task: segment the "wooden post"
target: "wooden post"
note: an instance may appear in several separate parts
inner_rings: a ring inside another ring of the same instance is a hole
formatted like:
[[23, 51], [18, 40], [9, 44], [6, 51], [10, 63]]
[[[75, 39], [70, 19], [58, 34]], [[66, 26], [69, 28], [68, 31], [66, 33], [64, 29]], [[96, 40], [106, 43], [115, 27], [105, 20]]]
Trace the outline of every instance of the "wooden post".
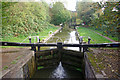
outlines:
[[33, 49], [36, 53], [36, 46], [34, 46]]
[[[37, 38], [37, 43], [40, 43], [40, 40], [38, 35]], [[38, 51], [40, 51], [40, 46], [38, 46]]]
[[29, 37], [29, 43], [31, 43], [31, 37]]
[[76, 26], [74, 24], [74, 28], [76, 31]]
[[[29, 43], [31, 43], [31, 35], [29, 38]], [[31, 50], [33, 50], [33, 46], [31, 46]]]
[[63, 60], [62, 59], [62, 51], [63, 47], [61, 42], [57, 43], [57, 48], [59, 52], [58, 54], [59, 56], [59, 61]]
[[[40, 46], [38, 46], [38, 51], [40, 51]], [[40, 38], [39, 41], [38, 43], [40, 43]]]
[[90, 44], [90, 42], [91, 38], [89, 36], [88, 38], [88, 44]]
[[[83, 37], [81, 35], [79, 38], [79, 44], [82, 44], [83, 40]], [[81, 47], [79, 47], [79, 51], [81, 52]]]
[[[90, 44], [90, 42], [91, 38], [89, 36], [88, 38], [88, 44]], [[88, 51], [88, 47], [86, 47], [86, 51]]]

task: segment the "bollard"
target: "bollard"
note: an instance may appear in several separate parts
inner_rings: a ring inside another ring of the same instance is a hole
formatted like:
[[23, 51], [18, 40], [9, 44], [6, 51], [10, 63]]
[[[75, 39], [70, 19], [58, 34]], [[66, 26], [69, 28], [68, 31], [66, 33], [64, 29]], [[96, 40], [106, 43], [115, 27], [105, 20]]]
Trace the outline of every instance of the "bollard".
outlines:
[[88, 38], [88, 44], [90, 44], [90, 42], [91, 38], [89, 36]]
[[[81, 35], [79, 38], [79, 44], [82, 44], [83, 41], [83, 37]], [[81, 49], [81, 47], [79, 47], [79, 51], [82, 52]]]
[[40, 44], [40, 40], [39, 38], [39, 42]]
[[[38, 51], [40, 51], [40, 46], [38, 46]], [[38, 43], [40, 43], [40, 38], [39, 41]]]
[[36, 46], [34, 46], [33, 49], [36, 53]]
[[75, 31], [76, 30], [76, 26], [74, 26]]
[[31, 43], [31, 37], [29, 37], [29, 43]]
[[[88, 44], [90, 44], [90, 42], [91, 38], [89, 36], [88, 38]], [[88, 47], [86, 47], [86, 51], [88, 51]]]
[[[31, 35], [29, 38], [29, 43], [31, 43]], [[33, 50], [33, 46], [31, 46], [31, 50]]]
[[59, 52], [58, 54], [59, 56], [59, 61], [63, 60], [62, 59], [62, 54], [63, 56], [62, 51], [63, 47], [61, 42], [57, 43], [57, 48]]

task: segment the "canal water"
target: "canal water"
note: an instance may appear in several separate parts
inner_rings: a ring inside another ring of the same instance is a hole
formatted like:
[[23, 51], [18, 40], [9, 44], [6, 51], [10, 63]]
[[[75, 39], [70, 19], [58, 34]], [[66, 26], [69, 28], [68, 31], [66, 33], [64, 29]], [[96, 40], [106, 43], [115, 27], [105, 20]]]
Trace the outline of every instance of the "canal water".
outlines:
[[[83, 76], [79, 70], [76, 70], [72, 69], [71, 71], [71, 69], [67, 67], [63, 67], [61, 62], [60, 61], [58, 66], [54, 66], [51, 68], [44, 68], [36, 71], [36, 72], [33, 77], [34, 78], [55, 78], [59, 79], [68, 78], [83, 78]], [[48, 41], [47, 42], [47, 43], [51, 43], [62, 42], [67, 44], [68, 43], [79, 43], [78, 38], [77, 40], [75, 33], [77, 32], [74, 30], [70, 30], [64, 29], [62, 30], [55, 35]], [[67, 47], [66, 49], [79, 51], [79, 48], [73, 47]], [[55, 47], [51, 47], [49, 48], [53, 48]]]

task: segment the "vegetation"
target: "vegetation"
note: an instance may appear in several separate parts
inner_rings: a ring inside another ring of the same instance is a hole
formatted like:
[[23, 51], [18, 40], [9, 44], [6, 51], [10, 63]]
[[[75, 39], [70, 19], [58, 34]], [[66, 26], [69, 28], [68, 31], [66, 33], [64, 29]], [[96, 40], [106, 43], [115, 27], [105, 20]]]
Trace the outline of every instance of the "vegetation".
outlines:
[[[52, 31], [55, 32], [55, 30], [57, 30], [58, 29], [58, 27], [52, 27], [52, 26], [51, 27], [49, 26], [49, 28], [46, 29], [43, 29], [43, 31], [40, 32], [38, 32], [37, 33], [36, 32], [29, 35], [27, 36], [24, 36], [22, 34], [16, 37], [9, 37], [9, 38], [6, 37], [6, 38], [1, 39], [4, 41], [7, 41], [8, 42], [12, 41], [12, 42], [23, 42], [23, 40], [25, 40], [24, 43], [29, 43], [29, 39], [28, 39], [28, 36], [44, 36], [44, 37], [40, 37], [41, 40], [42, 40], [48, 37], [49, 31]], [[32, 37], [32, 41], [31, 42], [33, 43], [34, 42], [34, 38]], [[37, 41], [35, 40], [35, 42]], [[26, 38], [27, 38], [27, 39]], [[26, 39], [26, 40], [25, 39]]]
[[[120, 40], [119, 37], [120, 30], [120, 26], [119, 22], [120, 16], [119, 17], [120, 11], [119, 2], [104, 2], [104, 5], [103, 3], [102, 5], [103, 2], [97, 3], [99, 2], [93, 3], [87, 2], [77, 2], [77, 6], [76, 7], [78, 16], [77, 14], [77, 18], [81, 20], [80, 23], [80, 24], [84, 23], [85, 25], [86, 26], [98, 31], [99, 32], [103, 35], [107, 36], [111, 38], [114, 38], [115, 41], [115, 38], [118, 42]], [[82, 4], [84, 3], [84, 5]], [[116, 39], [117, 38], [119, 39]]]
[[77, 28], [80, 35], [81, 36], [83, 36], [83, 41], [87, 42], [88, 41], [88, 37], [92, 38], [91, 39], [91, 43], [95, 43], [93, 44], [98, 43], [110, 43], [112, 42], [108, 40], [102, 36], [99, 35], [87, 28], [83, 27], [79, 27]]
[[101, 71], [104, 67], [103, 64], [99, 64], [99, 65], [96, 64], [102, 62], [94, 56], [93, 53], [87, 53], [88, 57], [88, 59], [89, 59], [91, 64], [94, 68], [96, 72], [100, 73], [100, 69]]
[[39, 70], [45, 67], [41, 66], [40, 66], [36, 68], [38, 69], [36, 70]]
[[52, 24], [59, 25], [62, 23], [62, 24], [69, 20], [70, 20], [71, 16], [70, 11], [69, 11], [65, 8], [63, 3], [59, 2], [55, 2], [57, 3], [53, 4], [53, 7], [51, 9], [51, 16], [52, 14], [51, 22]]
[[[59, 28], [54, 26], [55, 25], [50, 24], [51, 17], [49, 15], [49, 7], [47, 3], [43, 2], [38, 3], [34, 2], [17, 2], [19, 3], [15, 2], [2, 2], [2, 34], [0, 34], [1, 37], [2, 35], [2, 41], [6, 41], [21, 42], [27, 37], [30, 36], [48, 36], [49, 32], [50, 31], [54, 31]], [[27, 41], [29, 40], [25, 41], [25, 42], [29, 42]]]
[[92, 14], [94, 13], [94, 9], [92, 5], [94, 3], [88, 2], [77, 2], [77, 7], [76, 5], [77, 11], [78, 16], [77, 14], [78, 19], [81, 19], [84, 24], [90, 24], [88, 23], [92, 20], [90, 19], [94, 16]]
[[8, 66], [6, 66], [2, 68], [5, 70], [8, 69]]
[[118, 38], [119, 37], [114, 37], [111, 35], [104, 34], [104, 32], [103, 31], [94, 29], [95, 28], [88, 27], [88, 29], [92, 30], [101, 34], [104, 36], [106, 36], [115, 41], [119, 41]]
[[[103, 12], [104, 13], [97, 18], [94, 18], [91, 23], [90, 25], [91, 27], [94, 26], [93, 28], [98, 29], [96, 30], [101, 30], [102, 32], [102, 34], [106, 34], [107, 36], [111, 35], [113, 37], [118, 37], [118, 29], [120, 28], [119, 21], [118, 21], [120, 18], [119, 19], [120, 15], [119, 17], [119, 11], [114, 11], [114, 7], [116, 10], [120, 10], [118, 9], [117, 8], [117, 7], [119, 3], [115, 2], [107, 2], [106, 5], [103, 6], [107, 6]], [[103, 7], [98, 7], [101, 8]]]

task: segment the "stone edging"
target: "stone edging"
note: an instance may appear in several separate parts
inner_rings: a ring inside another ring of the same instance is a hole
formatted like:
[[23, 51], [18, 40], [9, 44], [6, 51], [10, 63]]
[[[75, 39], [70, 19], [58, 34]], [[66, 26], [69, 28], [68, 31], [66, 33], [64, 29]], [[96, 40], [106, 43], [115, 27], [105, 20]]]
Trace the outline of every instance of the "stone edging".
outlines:
[[54, 34], [48, 35], [50, 36], [46, 38], [43, 43], [45, 43], [53, 36], [59, 32], [62, 28], [61, 26], [60, 28], [53, 33]]

